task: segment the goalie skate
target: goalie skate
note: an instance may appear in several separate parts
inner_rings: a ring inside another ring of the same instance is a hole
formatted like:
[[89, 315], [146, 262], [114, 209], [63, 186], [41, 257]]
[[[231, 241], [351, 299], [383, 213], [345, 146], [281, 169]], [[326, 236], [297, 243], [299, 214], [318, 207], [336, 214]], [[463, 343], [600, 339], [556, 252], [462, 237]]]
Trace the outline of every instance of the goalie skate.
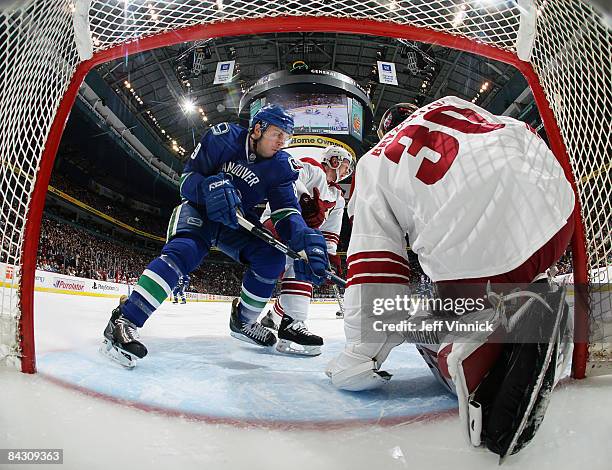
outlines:
[[278, 343], [276, 349], [281, 353], [286, 354], [308, 356], [317, 356], [321, 354], [321, 347], [324, 343], [322, 338], [310, 332], [302, 321], [296, 321], [285, 313], [282, 319], [278, 332]]

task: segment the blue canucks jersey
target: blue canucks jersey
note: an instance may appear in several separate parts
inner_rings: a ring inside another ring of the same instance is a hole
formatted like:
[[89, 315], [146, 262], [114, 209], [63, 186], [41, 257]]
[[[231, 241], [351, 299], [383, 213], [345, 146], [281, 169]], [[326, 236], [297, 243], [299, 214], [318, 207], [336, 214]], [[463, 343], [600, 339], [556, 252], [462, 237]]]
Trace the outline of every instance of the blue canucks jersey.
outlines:
[[302, 218], [294, 184], [298, 177], [301, 166], [286, 152], [280, 151], [270, 158], [258, 158], [249, 150], [248, 139], [248, 130], [235, 124], [222, 123], [212, 127], [203, 137], [186, 164], [181, 179], [180, 191], [181, 197], [199, 205], [203, 204], [204, 198], [202, 183], [206, 177], [222, 173], [231, 179], [240, 197], [244, 214], [253, 223], [258, 224], [258, 217], [254, 210], [254, 206], [268, 199], [272, 212], [271, 217], [280, 235], [286, 240], [290, 239], [296, 230], [301, 230], [306, 226]]
[[178, 281], [178, 285], [182, 287], [183, 290], [189, 288], [190, 283], [190, 279], [189, 275], [184, 275], [180, 277]]

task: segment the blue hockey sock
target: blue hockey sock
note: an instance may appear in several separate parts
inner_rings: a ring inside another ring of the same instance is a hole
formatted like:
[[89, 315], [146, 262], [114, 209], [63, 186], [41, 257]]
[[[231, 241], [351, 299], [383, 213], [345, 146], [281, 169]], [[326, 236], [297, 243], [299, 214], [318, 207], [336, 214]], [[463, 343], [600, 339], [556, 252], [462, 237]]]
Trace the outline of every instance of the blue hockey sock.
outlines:
[[240, 300], [240, 316], [242, 321], [246, 323], [251, 324], [255, 322], [265, 307], [272, 294], [275, 285], [276, 279], [269, 279], [258, 275], [248, 268], [243, 278]]
[[178, 281], [179, 275], [178, 268], [171, 258], [166, 255], [161, 255], [150, 263], [140, 277], [137, 284], [126, 302], [121, 309], [123, 315], [138, 327], [142, 327], [145, 322], [149, 317], [171, 293]]

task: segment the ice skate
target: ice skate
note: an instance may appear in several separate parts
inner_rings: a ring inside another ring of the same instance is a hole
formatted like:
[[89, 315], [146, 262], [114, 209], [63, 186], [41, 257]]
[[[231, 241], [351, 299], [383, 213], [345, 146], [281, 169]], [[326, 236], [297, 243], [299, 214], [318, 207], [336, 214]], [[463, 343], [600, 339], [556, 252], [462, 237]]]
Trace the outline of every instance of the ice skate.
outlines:
[[136, 326], [123, 316], [119, 306], [112, 311], [111, 317], [104, 331], [104, 338], [103, 343], [100, 347], [100, 352], [107, 357], [125, 367], [130, 369], [134, 367], [137, 360], [146, 356], [147, 350], [145, 346], [139, 341]]
[[235, 298], [232, 303], [232, 309], [230, 319], [230, 335], [234, 338], [260, 346], [265, 347], [273, 346], [276, 342], [276, 338], [274, 334], [257, 322], [250, 325], [242, 321], [239, 316], [239, 312], [240, 298]]
[[338, 319], [342, 319], [344, 318], [344, 314], [343, 311], [340, 310], [336, 312], [336, 318]]
[[310, 332], [302, 321], [296, 321], [285, 313], [282, 319], [278, 332], [279, 341], [276, 348], [280, 352], [286, 354], [291, 354], [307, 356], [316, 356], [321, 354], [321, 347], [324, 343], [322, 338]]

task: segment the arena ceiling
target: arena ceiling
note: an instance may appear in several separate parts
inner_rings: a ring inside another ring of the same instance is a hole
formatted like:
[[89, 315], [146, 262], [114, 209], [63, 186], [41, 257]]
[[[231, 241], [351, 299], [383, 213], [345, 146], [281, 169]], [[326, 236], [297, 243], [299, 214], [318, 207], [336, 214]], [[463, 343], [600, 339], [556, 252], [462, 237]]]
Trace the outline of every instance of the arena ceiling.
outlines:
[[[376, 124], [386, 108], [398, 102], [412, 102], [423, 105], [446, 95], [455, 95], [470, 101], [477, 96], [485, 82], [489, 82], [488, 90], [478, 95], [476, 103], [498, 114], [504, 113], [516, 116], [532, 106], [526, 83], [514, 67], [476, 55], [435, 45], [423, 44], [388, 38], [345, 34], [315, 33], [285, 33], [264, 35], [218, 38], [156, 49], [103, 64], [97, 70], [108, 84], [117, 91], [133, 112], [166, 146], [171, 147], [165, 136], [172, 135], [187, 153], [177, 158], [185, 159], [210, 124], [225, 121], [236, 122], [239, 102], [242, 92], [262, 76], [275, 71], [290, 69], [293, 61], [302, 60], [312, 68], [333, 70], [350, 76], [365, 88], [369, 88]], [[212, 85], [217, 62], [232, 59], [238, 64], [239, 72], [229, 85]], [[378, 60], [395, 62], [399, 86], [381, 85], [373, 72]], [[202, 110], [187, 114], [181, 106], [186, 97]], [[375, 132], [369, 132], [365, 139], [366, 148], [376, 143]], [[201, 70], [194, 70], [194, 55], [196, 51], [201, 61]]]

